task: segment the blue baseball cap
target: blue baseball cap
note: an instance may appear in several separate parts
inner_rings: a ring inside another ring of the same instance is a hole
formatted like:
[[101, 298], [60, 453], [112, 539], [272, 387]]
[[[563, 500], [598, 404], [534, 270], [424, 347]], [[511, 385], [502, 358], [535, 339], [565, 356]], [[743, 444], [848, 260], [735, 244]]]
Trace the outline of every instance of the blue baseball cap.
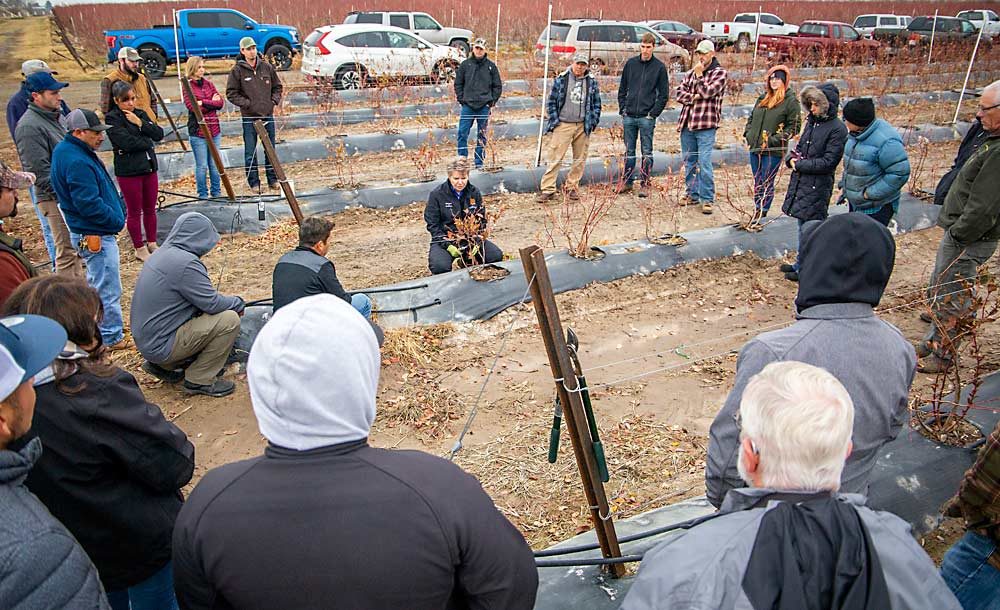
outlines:
[[[64, 328], [52, 319], [36, 315], [19, 315], [0, 318], [0, 344], [9, 354], [16, 366], [23, 371], [19, 381], [14, 387], [33, 377], [44, 368], [50, 365], [66, 345], [67, 334]], [[12, 392], [12, 388], [3, 398]]]
[[57, 91], [70, 85], [68, 83], [57, 81], [49, 72], [37, 72], [30, 75], [25, 78], [25, 85], [29, 92]]

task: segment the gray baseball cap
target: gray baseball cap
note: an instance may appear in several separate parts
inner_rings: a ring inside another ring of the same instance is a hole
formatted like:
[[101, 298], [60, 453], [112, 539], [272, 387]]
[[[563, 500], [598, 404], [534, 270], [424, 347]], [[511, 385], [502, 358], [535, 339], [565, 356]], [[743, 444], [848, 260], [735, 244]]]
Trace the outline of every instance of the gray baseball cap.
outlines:
[[587, 53], [583, 52], [578, 52], [572, 56], [572, 63], [580, 63], [589, 64], [589, 57]]
[[139, 54], [135, 48], [126, 46], [121, 48], [118, 53], [118, 59], [126, 59], [132, 61], [139, 61], [140, 57]]
[[31, 59], [22, 63], [21, 70], [22, 74], [26, 77], [39, 72], [45, 72], [51, 74], [58, 74], [57, 72], [51, 69], [45, 61], [38, 59]]
[[69, 113], [63, 120], [64, 125], [68, 131], [78, 130], [101, 131], [107, 130], [109, 126], [103, 123], [95, 112], [87, 109], [77, 108]]

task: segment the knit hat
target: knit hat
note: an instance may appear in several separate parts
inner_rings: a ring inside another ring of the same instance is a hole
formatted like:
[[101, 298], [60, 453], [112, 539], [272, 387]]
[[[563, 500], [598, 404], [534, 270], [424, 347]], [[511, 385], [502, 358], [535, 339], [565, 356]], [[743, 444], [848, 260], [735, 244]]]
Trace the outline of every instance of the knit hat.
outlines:
[[863, 128], [869, 126], [876, 118], [874, 102], [871, 98], [855, 98], [848, 102], [844, 107], [843, 112], [843, 116], [846, 121]]
[[778, 78], [787, 85], [788, 81], [788, 77], [787, 73], [783, 70], [774, 70], [774, 72], [769, 76]]
[[376, 334], [366, 319], [344, 300], [328, 293], [300, 298], [280, 308], [258, 334], [249, 356], [247, 374], [253, 408], [262, 435], [275, 445], [301, 451], [367, 438], [374, 418], [381, 360]]

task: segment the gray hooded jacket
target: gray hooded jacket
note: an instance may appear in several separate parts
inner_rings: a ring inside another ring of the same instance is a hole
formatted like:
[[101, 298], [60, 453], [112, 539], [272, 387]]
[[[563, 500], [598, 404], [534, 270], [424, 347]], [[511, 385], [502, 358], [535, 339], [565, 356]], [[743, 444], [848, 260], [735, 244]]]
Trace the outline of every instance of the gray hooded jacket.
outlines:
[[42, 610], [56, 608], [89, 610], [110, 608], [94, 565], [71, 534], [24, 485], [24, 480], [42, 452], [41, 440], [34, 438], [17, 451], [9, 449], [0, 450], [0, 607], [21, 610]]
[[209, 219], [196, 211], [179, 216], [162, 246], [146, 261], [137, 280], [132, 302], [130, 321], [134, 340], [140, 353], [149, 361], [159, 363], [167, 360], [172, 350], [177, 329], [195, 316], [203, 314], [215, 315], [229, 309], [241, 313], [245, 305], [241, 297], [221, 295], [212, 284], [205, 266], [200, 259], [218, 243], [219, 235]]
[[17, 150], [23, 169], [36, 175], [35, 189], [39, 201], [55, 200], [56, 196], [51, 185], [50, 174], [52, 155], [55, 148], [64, 138], [66, 131], [60, 121], [61, 111], [48, 111], [31, 102], [26, 111], [19, 121], [15, 130], [14, 137]]
[[[674, 610], [753, 610], [741, 586], [763, 514], [778, 503], [765, 499], [776, 490], [758, 488], [730, 490], [722, 506], [722, 511], [736, 511], [708, 521], [669, 539], [646, 554], [637, 577], [622, 605], [622, 610], [641, 610], [667, 608]], [[891, 601], [891, 610], [960, 610], [960, 605], [939, 574], [932, 561], [910, 534], [910, 525], [891, 513], [872, 510], [864, 506], [865, 497], [855, 494], [843, 494], [840, 499], [853, 505], [867, 529], [878, 554]], [[766, 506], [750, 508], [764, 501]]]

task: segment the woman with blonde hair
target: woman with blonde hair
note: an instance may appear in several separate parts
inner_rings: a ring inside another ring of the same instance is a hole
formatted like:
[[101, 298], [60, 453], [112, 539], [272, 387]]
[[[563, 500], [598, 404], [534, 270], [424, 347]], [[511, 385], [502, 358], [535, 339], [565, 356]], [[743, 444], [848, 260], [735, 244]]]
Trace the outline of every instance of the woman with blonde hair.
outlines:
[[744, 138], [749, 147], [750, 164], [754, 179], [754, 189], [755, 221], [767, 216], [774, 197], [774, 183], [790, 139], [798, 133], [801, 125], [799, 104], [793, 91], [789, 88], [790, 69], [783, 65], [776, 65], [769, 70], [765, 78], [765, 92], [758, 99], [748, 119], [744, 133]]
[[[221, 132], [217, 112], [223, 108], [225, 101], [219, 93], [212, 81], [205, 77], [204, 58], [192, 55], [185, 64], [186, 76], [189, 81], [195, 100], [190, 100], [185, 90], [184, 102], [189, 110], [188, 127], [190, 142], [195, 158], [195, 175], [198, 198], [207, 198], [210, 192], [206, 187], [206, 174], [210, 177], [211, 197], [219, 197], [221, 193], [219, 172], [214, 163], [210, 161], [206, 137], [210, 137], [218, 150], [221, 140]], [[199, 107], [209, 131], [208, 136], [203, 134], [193, 111], [195, 104]]]

